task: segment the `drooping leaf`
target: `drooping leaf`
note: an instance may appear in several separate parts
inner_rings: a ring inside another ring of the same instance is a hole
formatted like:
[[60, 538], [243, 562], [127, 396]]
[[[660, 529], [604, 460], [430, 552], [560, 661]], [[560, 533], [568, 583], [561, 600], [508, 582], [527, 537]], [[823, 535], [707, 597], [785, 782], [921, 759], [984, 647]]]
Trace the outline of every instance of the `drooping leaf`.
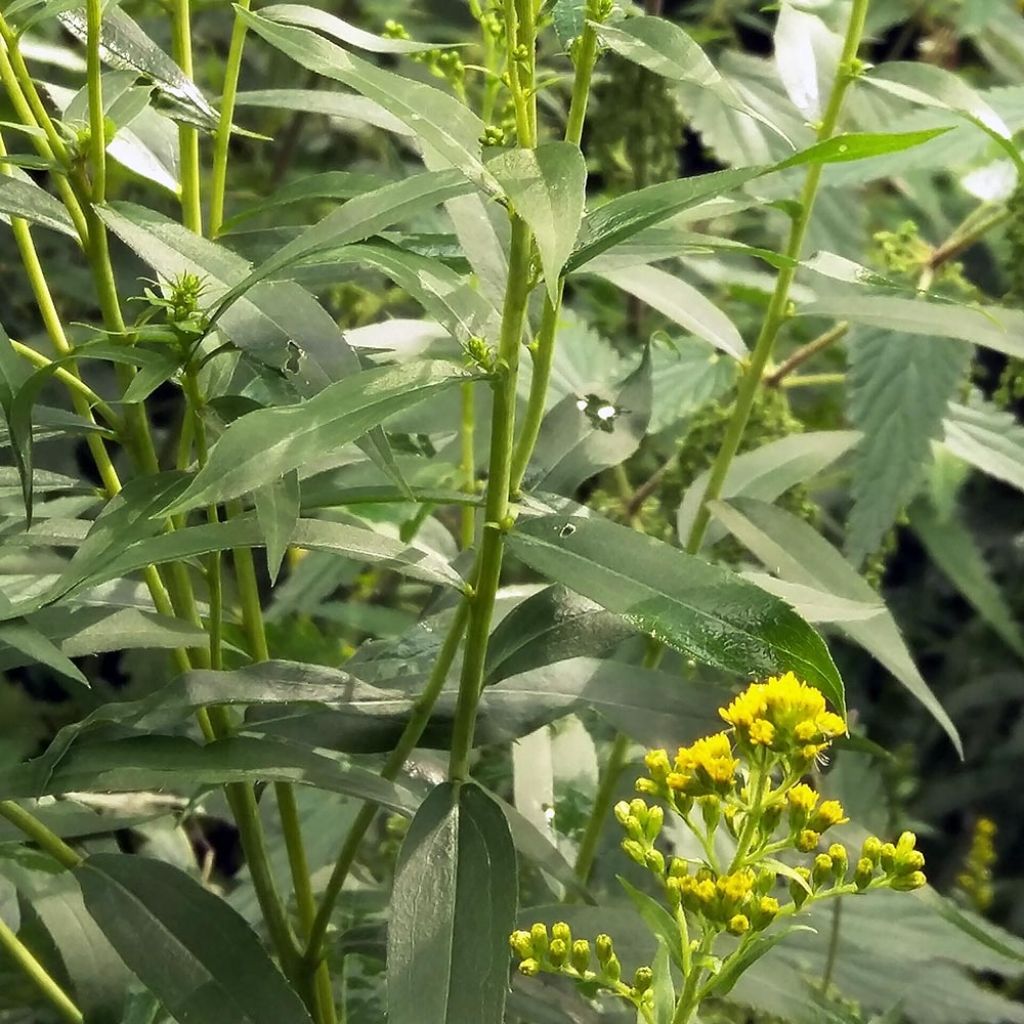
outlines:
[[86, 688], [90, 685], [88, 680], [67, 656], [50, 640], [27, 621], [9, 620], [0, 624], [0, 654], [8, 647], [13, 649], [28, 660], [21, 663], [38, 663], [49, 667], [60, 676]]
[[975, 400], [969, 405], [950, 403], [944, 425], [944, 445], [951, 452], [979, 470], [1024, 491], [1024, 429], [1011, 413], [1000, 409], [990, 403]]
[[844, 320], [898, 334], [923, 335], [933, 338], [948, 338], [979, 345], [1013, 356], [1024, 358], [1024, 312], [1002, 307], [978, 305], [967, 306], [933, 300], [866, 294], [861, 291], [850, 290], [819, 298], [798, 307], [798, 315], [812, 315]]
[[22, 219], [34, 224], [77, 238], [77, 233], [63, 204], [33, 182], [13, 176], [9, 173], [0, 173], [0, 215]]
[[949, 128], [941, 128], [895, 133], [872, 133], [868, 132], [842, 133], [812, 145], [775, 165], [773, 169], [777, 171], [806, 165], [843, 163], [862, 160], [919, 146], [945, 133]]
[[1014, 652], [1024, 658], [1024, 637], [988, 564], [974, 537], [965, 525], [955, 517], [941, 518], [925, 501], [919, 501], [911, 508], [911, 526], [924, 545], [930, 558], [975, 608], [983, 618]]
[[397, 54], [421, 53], [445, 48], [443, 44], [418, 42], [413, 40], [377, 35], [366, 31], [330, 13], [310, 6], [295, 4], [274, 4], [260, 8], [260, 14], [271, 21], [315, 30], [356, 48], [376, 53]]
[[574, 246], [584, 213], [587, 170], [583, 155], [577, 146], [564, 142], [550, 142], [533, 149], [518, 148], [506, 150], [487, 161], [487, 166], [511, 202], [515, 210], [530, 227], [534, 235], [549, 297], [554, 302], [560, 276]]
[[473, 375], [455, 364], [439, 361], [427, 361], [367, 370], [331, 385], [302, 404], [257, 410], [231, 423], [211, 450], [209, 460], [173, 506], [174, 513], [227, 500], [253, 490], [322, 455], [362, 436], [392, 415], [452, 386], [473, 380]]
[[653, 266], [638, 266], [601, 272], [600, 276], [660, 312], [691, 333], [738, 360], [744, 360], [748, 351], [738, 329], [729, 317], [697, 289], [672, 274]]
[[228, 904], [181, 870], [153, 858], [119, 854], [93, 854], [75, 871], [87, 910], [128, 966], [178, 1020], [202, 1024], [221, 1024], [228, 1019], [243, 1024], [308, 1024], [311, 1020], [300, 999], [276, 967], [253, 930]]
[[463, 1024], [469, 1020], [481, 1024], [502, 1024], [507, 990], [508, 936], [514, 927], [517, 904], [516, 858], [508, 825], [499, 807], [477, 786], [446, 783], [436, 787], [417, 813], [403, 843], [396, 872], [388, 934], [388, 1017], [391, 1024]]
[[844, 634], [875, 657], [928, 710], [944, 729], [959, 751], [961, 747], [958, 731], [917, 668], [892, 615], [870, 585], [833, 546], [810, 525], [787, 511], [747, 497], [736, 497], [727, 502], [717, 502], [712, 505], [713, 514], [768, 568], [785, 580], [812, 586], [828, 593], [876, 608], [876, 613], [868, 619], [843, 621], [838, 624]]
[[345, 121], [368, 124], [402, 137], [412, 137], [416, 132], [388, 111], [384, 106], [359, 94], [321, 89], [265, 89], [239, 92], [236, 105], [243, 107], [261, 107], [286, 110], [297, 113], [310, 113], [339, 118]]
[[[855, 431], [822, 431], [790, 435], [739, 455], [732, 460], [719, 497], [730, 498], [740, 495], [773, 501], [790, 488], [806, 481], [830, 466], [860, 442], [860, 435]], [[683, 544], [687, 541], [703, 499], [710, 473], [706, 471], [698, 476], [686, 491], [676, 518], [677, 534]], [[722, 535], [721, 528], [711, 525], [705, 536], [705, 543], [713, 542]]]
[[737, 576], [644, 535], [602, 519], [550, 515], [523, 522], [509, 538], [510, 550], [531, 567], [620, 615], [635, 626], [703, 663], [746, 677], [767, 674], [789, 669], [819, 688], [841, 712], [844, 708], [844, 686], [821, 638], [787, 605]]
[[574, 493], [581, 483], [607, 468], [621, 464], [636, 451], [647, 432], [652, 402], [650, 349], [646, 349], [640, 365], [608, 396], [591, 392], [581, 395], [568, 395], [551, 410], [545, 418], [528, 475], [528, 483], [532, 489], [567, 495]]
[[485, 126], [466, 105], [447, 93], [370, 64], [308, 30], [280, 25], [247, 11], [238, 10], [237, 16], [259, 35], [308, 70], [339, 81], [379, 104], [412, 129], [421, 140], [470, 179], [489, 191], [496, 188], [494, 180], [482, 162], [480, 140]]
[[259, 524], [264, 536], [268, 570], [272, 583], [276, 582], [284, 556], [292, 540], [299, 517], [300, 507], [300, 486], [297, 472], [293, 470], [284, 475], [280, 480], [262, 486], [254, 491], [253, 498]]
[[846, 551], [857, 566], [878, 547], [884, 535], [914, 495], [922, 479], [932, 440], [939, 436], [946, 410], [964, 376], [969, 360], [969, 349], [950, 339], [906, 336], [885, 330], [859, 332], [849, 341], [849, 411], [852, 424], [864, 433], [855, 456], [851, 489], [854, 501], [847, 528]]

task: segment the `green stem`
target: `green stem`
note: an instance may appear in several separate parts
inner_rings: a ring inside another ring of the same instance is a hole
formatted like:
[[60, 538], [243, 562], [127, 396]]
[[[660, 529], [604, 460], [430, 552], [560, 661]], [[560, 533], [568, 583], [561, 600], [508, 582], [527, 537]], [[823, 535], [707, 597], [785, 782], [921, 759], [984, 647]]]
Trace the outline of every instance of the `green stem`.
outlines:
[[62, 1020], [74, 1024], [82, 1024], [85, 1017], [60, 986], [31, 952], [18, 938], [14, 931], [0, 917], [0, 947], [36, 987]]
[[[394, 748], [389, 755], [381, 772], [383, 779], [394, 780], [418, 744], [449, 674], [469, 619], [469, 598], [463, 598], [460, 603], [427, 683], [410, 713], [410, 718]], [[377, 806], [365, 804], [350, 829], [325, 888], [309, 939], [305, 957], [309, 965], [318, 963], [322, 957], [325, 937], [335, 905], [357, 855], [362, 840], [377, 814]]]
[[0, 801], [0, 815], [21, 831], [51, 857], [68, 870], [74, 870], [83, 862], [83, 858], [33, 815], [12, 800]]
[[[699, 551], [710, 520], [708, 503], [720, 497], [730, 466], [739, 446], [767, 364], [780, 330], [788, 316], [789, 294], [806, 236], [824, 166], [816, 163], [808, 169], [799, 202], [799, 211], [793, 220], [785, 253], [788, 262], [780, 270], [771, 300], [750, 360], [738, 389], [735, 407], [702, 497], [701, 503], [684, 548], [691, 554]], [[835, 133], [847, 90], [857, 75], [856, 60], [863, 33], [869, 0], [854, 0], [835, 80], [817, 136], [818, 141], [826, 141]]]
[[467, 779], [489, 635], [502, 564], [509, 506], [519, 353], [531, 287], [530, 271], [532, 238], [526, 223], [513, 213], [507, 289], [503, 309], [496, 375], [492, 385], [494, 399], [487, 487], [478, 574], [469, 619], [449, 765], [449, 778], [460, 781]]
[[770, 781], [770, 770], [767, 764], [756, 766], [756, 779], [753, 783], [754, 789], [752, 800], [745, 819], [744, 826], [739, 838], [735, 854], [728, 873], [734, 873], [744, 861], [758, 826], [760, 818], [760, 812], [765, 796], [765, 791]]
[[[236, 15], [229, 46], [220, 110], [220, 119], [215, 135], [209, 218], [209, 233], [211, 238], [217, 238], [223, 224], [226, 189], [226, 181], [230, 142], [242, 57], [248, 26]], [[244, 10], [249, 10], [251, 0], [240, 0], [238, 6]]]
[[630, 740], [625, 734], [619, 733], [615, 739], [602, 775], [591, 813], [578, 851], [574, 869], [576, 876], [584, 886], [588, 883], [595, 859], [601, 834], [612, 807], [618, 782], [627, 763], [630, 746]]
[[91, 196], [94, 203], [103, 204], [106, 198], [106, 146], [105, 113], [103, 104], [101, 42], [102, 20], [102, 0], [87, 0], [86, 8], [87, 20], [87, 86], [90, 132], [89, 137]]
[[[554, 357], [556, 337], [564, 290], [564, 281], [559, 280], [554, 302], [546, 296], [540, 327], [535, 344], [531, 347], [532, 361], [532, 374], [529, 394], [521, 432], [514, 451], [511, 484], [512, 494], [518, 493], [537, 442], [545, 413], [547, 397]], [[588, 106], [592, 77], [597, 58], [597, 36], [594, 27], [588, 21], [578, 43], [572, 95], [564, 139], [574, 145], [580, 146]]]
[[797, 349], [774, 370], [764, 377], [764, 383], [768, 386], [778, 386], [796, 369], [822, 351], [843, 338], [849, 331], [849, 324], [844, 321], [838, 323], [818, 337]]
[[834, 971], [837, 962], [841, 931], [842, 898], [837, 898], [833, 906], [829, 944], [821, 984], [822, 994], [827, 995], [831, 984]]
[[[463, 384], [461, 387], [460, 464], [463, 488], [470, 494], [476, 493], [475, 433], [475, 384]], [[475, 537], [475, 506], [468, 504], [460, 508], [460, 545], [463, 551], [472, 547]]]
[[[180, 161], [182, 221], [185, 227], [197, 234], [202, 234], [201, 189], [199, 139], [198, 128], [181, 122], [178, 126]], [[188, 79], [194, 78], [191, 26], [190, 0], [174, 0], [172, 24], [172, 47], [174, 59]]]
[[[691, 962], [691, 969], [686, 975], [683, 989], [679, 997], [674, 1014], [671, 1020], [671, 1024], [689, 1024], [701, 1000], [701, 995], [699, 987], [704, 968], [696, 967]], [[713, 936], [704, 938], [700, 947], [700, 953], [705, 954], [709, 952], [714, 940]]]
[[793, 389], [807, 387], [840, 385], [846, 381], [846, 374], [842, 372], [806, 374], [783, 378], [779, 385], [786, 389]]

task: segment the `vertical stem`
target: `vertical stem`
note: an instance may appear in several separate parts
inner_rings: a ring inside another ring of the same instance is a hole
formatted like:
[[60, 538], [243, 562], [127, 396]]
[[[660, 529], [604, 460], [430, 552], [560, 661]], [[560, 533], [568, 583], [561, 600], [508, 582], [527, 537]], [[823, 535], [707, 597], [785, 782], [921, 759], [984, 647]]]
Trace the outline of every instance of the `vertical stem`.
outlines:
[[837, 897], [833, 905], [829, 943], [826, 960], [821, 982], [821, 991], [823, 995], [827, 995], [829, 990], [837, 961], [841, 932], [842, 897]]
[[90, 159], [91, 193], [93, 201], [98, 204], [104, 203], [106, 196], [106, 137], [102, 87], [102, 65], [100, 49], [100, 41], [102, 26], [102, 0], [87, 0], [87, 85], [90, 131], [89, 143]]
[[600, 836], [612, 806], [617, 785], [627, 762], [630, 745], [630, 740], [625, 734], [619, 733], [616, 737], [603, 772], [593, 806], [577, 856], [574, 869], [577, 877], [584, 885], [588, 882], [596, 855]]
[[487, 488], [478, 575], [470, 613], [449, 765], [449, 776], [454, 780], [465, 780], [469, 773], [469, 763], [493, 610], [501, 573], [509, 502], [519, 353], [530, 291], [531, 233], [523, 220], [513, 213], [508, 279], [504, 304], [496, 374], [492, 387], [494, 398]]
[[[763, 375], [779, 332], [788, 315], [789, 294], [811, 216], [824, 165], [815, 164], [808, 169], [800, 198], [799, 211], [793, 220], [785, 253], [790, 260], [779, 272], [774, 291], [750, 360], [738, 389], [735, 408], [720, 449], [712, 467], [700, 507], [685, 545], [687, 552], [695, 553], [699, 550], [710, 520], [708, 503], [720, 496], [730, 466], [743, 435]], [[863, 33], [869, 0], [854, 0], [835, 80], [817, 136], [820, 142], [834, 135], [847, 90], [857, 75], [856, 60]]]
[[85, 1017], [60, 986], [28, 949], [18, 938], [14, 931], [0, 917], [0, 947], [21, 970], [36, 987], [61, 1019], [72, 1024], [82, 1024]]
[[[247, 25], [236, 16], [230, 41], [222, 93], [220, 120], [215, 135], [209, 218], [209, 233], [211, 238], [217, 238], [223, 223], [226, 186], [226, 176], [233, 119], [243, 50], [247, 32]], [[240, 0], [239, 7], [244, 10], [249, 10], [251, 0]]]
[[[475, 433], [475, 384], [462, 384], [461, 389], [461, 422], [460, 433], [461, 453], [460, 464], [463, 488], [469, 493], [476, 493]], [[476, 510], [473, 505], [467, 504], [460, 507], [460, 546], [464, 551], [472, 546], [475, 536], [475, 520]]]
[[[200, 159], [198, 128], [180, 122], [178, 127], [182, 191], [181, 196], [182, 219], [185, 227], [197, 234], [202, 232]], [[186, 77], [194, 79], [191, 27], [190, 0], [173, 0], [172, 45], [174, 58]]]

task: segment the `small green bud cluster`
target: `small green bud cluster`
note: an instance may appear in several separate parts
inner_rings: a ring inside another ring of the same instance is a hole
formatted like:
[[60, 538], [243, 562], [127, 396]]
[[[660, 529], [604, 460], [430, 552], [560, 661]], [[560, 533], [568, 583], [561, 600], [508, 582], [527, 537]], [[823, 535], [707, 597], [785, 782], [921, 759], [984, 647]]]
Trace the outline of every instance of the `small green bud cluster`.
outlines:
[[153, 322], [155, 317], [172, 330], [161, 328], [144, 332], [143, 340], [169, 341], [188, 347], [208, 330], [208, 318], [202, 304], [202, 297], [206, 287], [204, 279], [194, 273], [184, 272], [178, 276], [160, 285], [160, 294], [149, 288], [144, 289], [142, 299], [148, 307], [137, 320], [139, 325]]
[[646, 867], [658, 876], [665, 875], [665, 860], [663, 854], [655, 848], [655, 841], [659, 836], [664, 823], [664, 812], [660, 806], [648, 806], [644, 799], [636, 798], [629, 802], [621, 801], [615, 806], [614, 811], [616, 818], [626, 831], [626, 837], [622, 842], [622, 848], [629, 857], [642, 866]]
[[896, 844], [882, 842], [876, 836], [870, 836], [865, 840], [855, 869], [854, 880], [858, 890], [863, 891], [871, 887], [887, 887], [899, 891], [911, 891], [922, 887], [928, 882], [923, 870], [925, 863], [924, 855], [916, 848], [916, 837], [913, 832], [906, 831], [901, 834]]
[[496, 365], [496, 352], [482, 337], [473, 335], [464, 344], [464, 351], [474, 365], [488, 373], [494, 372]]
[[542, 923], [535, 923], [530, 929], [513, 932], [509, 940], [514, 954], [519, 960], [519, 972], [527, 976], [534, 976], [543, 972], [564, 975], [595, 988], [607, 990], [637, 1005], [643, 1000], [652, 983], [653, 973], [649, 967], [641, 967], [635, 971], [631, 985], [622, 980], [623, 969], [610, 936], [603, 934], [598, 935], [592, 945], [589, 940], [573, 937], [570, 925], [560, 921], [549, 928]]

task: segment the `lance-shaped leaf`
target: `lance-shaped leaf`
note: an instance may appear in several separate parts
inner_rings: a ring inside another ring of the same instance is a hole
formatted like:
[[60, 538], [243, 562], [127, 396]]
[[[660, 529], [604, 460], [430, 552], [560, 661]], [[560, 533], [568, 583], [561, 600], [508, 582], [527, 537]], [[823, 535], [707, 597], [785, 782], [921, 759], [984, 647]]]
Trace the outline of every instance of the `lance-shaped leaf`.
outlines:
[[77, 233], [63, 204], [33, 182], [12, 176], [9, 171], [0, 175], [0, 214], [5, 218], [20, 218], [34, 224], [77, 238]]
[[534, 569], [619, 614], [641, 630], [700, 662], [746, 678], [790, 670], [820, 689], [841, 713], [845, 709], [843, 683], [821, 637], [785, 603], [732, 573], [637, 532], [604, 519], [549, 515], [522, 522], [509, 538], [510, 551]]
[[1024, 429], [1011, 412], [1000, 409], [992, 404], [974, 399], [969, 406], [951, 402], [944, 425], [944, 444], [949, 451], [981, 471], [1024, 492]]
[[481, 138], [484, 128], [483, 122], [462, 102], [441, 90], [380, 68], [357, 57], [313, 32], [276, 23], [236, 7], [237, 16], [264, 39], [310, 71], [341, 82], [382, 106], [411, 129], [440, 156], [485, 189], [496, 191], [496, 183], [483, 164]]
[[288, 984], [248, 923], [227, 903], [180, 869], [153, 858], [120, 854], [93, 854], [75, 872], [88, 912], [126, 964], [178, 1020], [194, 1024], [310, 1024], [310, 1018], [294, 989]]
[[259, 9], [262, 16], [276, 22], [315, 30], [332, 37], [350, 46], [373, 53], [392, 54], [406, 54], [421, 53], [447, 48], [445, 44], [418, 42], [414, 40], [377, 35], [366, 31], [330, 13], [310, 6], [295, 4], [275, 4]]
[[265, 540], [268, 572], [272, 583], [276, 582], [285, 553], [293, 538], [300, 512], [300, 486], [297, 471], [293, 470], [283, 476], [280, 480], [267, 484], [253, 492], [257, 518]]
[[473, 380], [473, 374], [454, 364], [442, 361], [424, 361], [402, 365], [370, 369], [329, 386], [308, 401], [296, 405], [256, 410], [231, 423], [211, 450], [208, 462], [169, 511], [178, 512], [227, 500], [250, 492], [356, 439], [391, 416], [453, 386]]
[[501, 1024], [504, 1018], [508, 971], [508, 936], [515, 924], [518, 885], [515, 851], [507, 822], [499, 806], [477, 786], [446, 783], [435, 788], [416, 815], [404, 840], [396, 872], [388, 934], [388, 1018], [391, 1024]]
[[584, 212], [587, 171], [583, 155], [577, 146], [567, 142], [551, 142], [534, 149], [519, 148], [507, 150], [488, 161], [487, 165], [511, 202], [516, 212], [529, 226], [534, 234], [549, 296], [554, 302], [561, 272], [574, 246]]

